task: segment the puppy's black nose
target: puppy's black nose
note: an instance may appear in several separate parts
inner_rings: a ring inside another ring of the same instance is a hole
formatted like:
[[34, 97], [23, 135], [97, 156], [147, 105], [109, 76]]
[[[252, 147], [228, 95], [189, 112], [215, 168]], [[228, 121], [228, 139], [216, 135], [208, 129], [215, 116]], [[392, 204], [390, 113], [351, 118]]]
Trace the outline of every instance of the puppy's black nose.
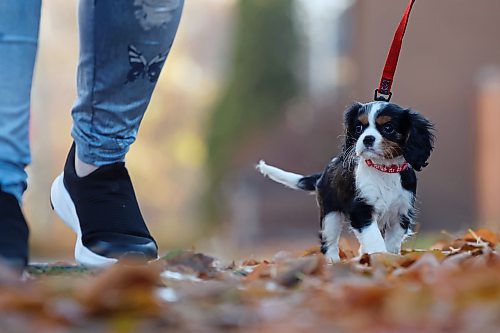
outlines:
[[365, 137], [364, 136], [363, 143], [366, 147], [372, 147], [375, 141], [375, 137], [370, 135], [369, 135]]

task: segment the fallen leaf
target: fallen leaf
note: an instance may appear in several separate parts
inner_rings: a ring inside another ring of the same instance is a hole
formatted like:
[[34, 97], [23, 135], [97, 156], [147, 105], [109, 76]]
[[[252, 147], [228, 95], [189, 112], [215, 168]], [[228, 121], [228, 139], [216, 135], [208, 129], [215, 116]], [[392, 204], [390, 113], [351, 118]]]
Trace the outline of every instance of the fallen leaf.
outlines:
[[254, 268], [247, 276], [242, 279], [242, 281], [246, 283], [254, 281], [258, 279], [266, 279], [271, 277], [271, 265], [268, 263], [262, 262], [264, 263], [259, 264], [256, 266]]
[[82, 286], [78, 290], [77, 297], [88, 313], [92, 315], [108, 315], [111, 313], [122, 312], [146, 315], [155, 315], [159, 313], [160, 305], [155, 293], [155, 288], [161, 284], [160, 273], [157, 266], [151, 265], [137, 265], [134, 263], [117, 263], [100, 274], [84, 282]]
[[182, 251], [165, 259], [159, 260], [154, 264], [160, 266], [162, 270], [166, 270], [195, 275], [203, 279], [217, 278], [218, 270], [215, 267], [215, 261], [213, 257], [207, 256], [201, 253], [197, 253], [190, 251]]
[[478, 238], [483, 241], [488, 242], [492, 247], [496, 245], [499, 241], [499, 238], [498, 234], [493, 232], [493, 231], [486, 229], [479, 229], [474, 231], [470, 230], [463, 238], [467, 241], [472, 242], [478, 241]]
[[293, 287], [299, 283], [302, 280], [303, 276], [312, 275], [317, 275], [322, 273], [325, 265], [326, 261], [323, 255], [314, 255], [312, 256], [299, 258], [290, 262], [286, 268], [281, 271], [278, 271], [275, 281], [279, 284], [288, 288]]

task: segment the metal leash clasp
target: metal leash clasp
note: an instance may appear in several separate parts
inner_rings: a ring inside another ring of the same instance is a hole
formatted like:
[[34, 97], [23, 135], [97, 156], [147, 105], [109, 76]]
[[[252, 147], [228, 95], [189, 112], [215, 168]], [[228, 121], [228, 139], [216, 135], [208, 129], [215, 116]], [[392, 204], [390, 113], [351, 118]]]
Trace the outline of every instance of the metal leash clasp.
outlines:
[[375, 89], [374, 98], [375, 101], [378, 101], [389, 102], [392, 96], [392, 92], [389, 92], [389, 94], [383, 94], [379, 92], [379, 89]]

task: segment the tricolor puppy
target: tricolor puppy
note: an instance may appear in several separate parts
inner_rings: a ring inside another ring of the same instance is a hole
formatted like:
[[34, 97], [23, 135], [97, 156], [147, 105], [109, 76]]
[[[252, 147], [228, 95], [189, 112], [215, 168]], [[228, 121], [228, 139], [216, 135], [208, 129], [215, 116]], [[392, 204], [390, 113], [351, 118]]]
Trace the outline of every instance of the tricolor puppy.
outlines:
[[333, 261], [339, 261], [338, 241], [344, 222], [349, 222], [360, 243], [360, 253], [390, 252], [399, 254], [402, 242], [412, 232], [414, 224], [414, 208], [417, 182], [415, 171], [420, 171], [425, 166], [433, 148], [433, 125], [421, 115], [409, 109], [404, 109], [395, 104], [384, 102], [373, 102], [365, 104], [356, 103], [347, 109], [344, 116], [345, 140], [340, 155], [332, 159], [323, 172], [306, 176], [284, 171], [260, 161], [257, 167], [262, 174], [277, 182], [292, 188], [315, 192], [320, 210], [321, 228], [320, 236], [322, 252]]

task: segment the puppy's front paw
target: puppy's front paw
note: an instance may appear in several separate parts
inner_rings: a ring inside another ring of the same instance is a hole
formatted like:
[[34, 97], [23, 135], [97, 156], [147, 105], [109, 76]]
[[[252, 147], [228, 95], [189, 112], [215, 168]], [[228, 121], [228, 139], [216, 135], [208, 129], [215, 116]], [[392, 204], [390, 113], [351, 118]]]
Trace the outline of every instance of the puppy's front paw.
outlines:
[[401, 246], [399, 245], [389, 245], [388, 243], [387, 248], [387, 252], [394, 254], [395, 254], [399, 255], [401, 251]]
[[386, 249], [384, 245], [384, 247], [380, 247], [372, 248], [366, 250], [362, 248], [359, 249], [359, 255], [360, 257], [364, 254], [384, 253], [386, 253], [388, 252], [387, 249]]
[[341, 261], [338, 249], [331, 249], [331, 248], [324, 254], [327, 260], [327, 262], [332, 263], [337, 263]]

